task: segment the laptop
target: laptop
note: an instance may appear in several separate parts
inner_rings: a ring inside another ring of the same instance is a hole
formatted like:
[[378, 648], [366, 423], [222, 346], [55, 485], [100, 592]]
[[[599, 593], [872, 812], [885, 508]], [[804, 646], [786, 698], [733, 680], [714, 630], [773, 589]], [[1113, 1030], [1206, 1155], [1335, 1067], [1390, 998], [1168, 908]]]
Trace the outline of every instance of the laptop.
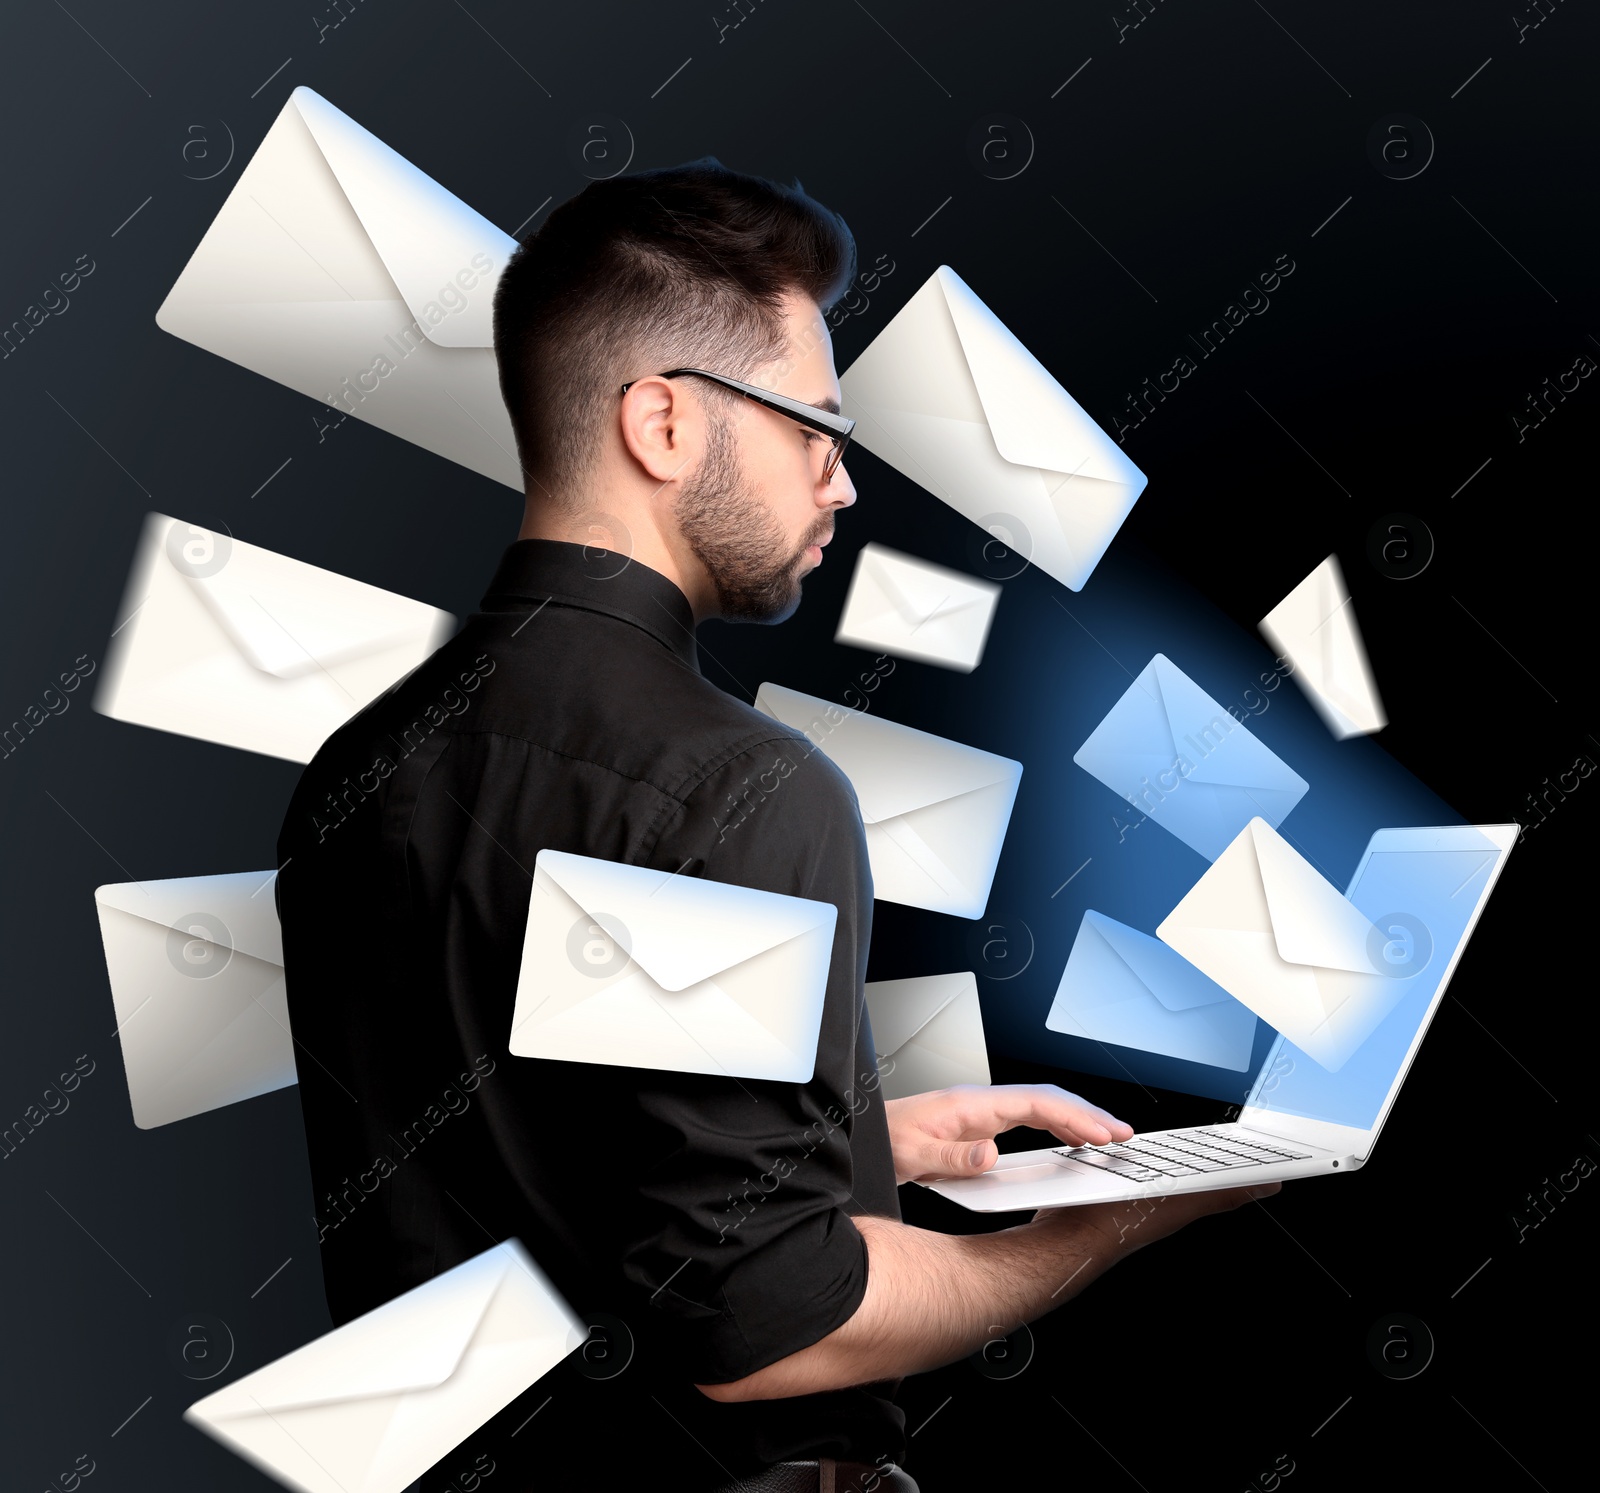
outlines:
[[1236, 1121], [1137, 1134], [1129, 1142], [1009, 1153], [981, 1176], [920, 1184], [975, 1212], [1004, 1212], [1105, 1202], [1352, 1172], [1364, 1165], [1519, 832], [1515, 824], [1381, 829], [1372, 836], [1345, 895], [1389, 939], [1381, 955], [1392, 967], [1374, 978], [1375, 1026], [1337, 1072], [1327, 1070], [1279, 1034], [1262, 1063]]

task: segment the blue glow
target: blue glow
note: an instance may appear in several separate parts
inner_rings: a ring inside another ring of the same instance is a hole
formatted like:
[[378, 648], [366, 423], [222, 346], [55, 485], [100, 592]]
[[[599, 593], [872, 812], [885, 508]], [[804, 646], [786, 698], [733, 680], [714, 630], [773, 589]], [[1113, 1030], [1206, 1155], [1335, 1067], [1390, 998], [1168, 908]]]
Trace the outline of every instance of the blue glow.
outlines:
[[[1124, 536], [1108, 553], [1082, 594], [1069, 593], [1031, 568], [1006, 583], [981, 671], [986, 685], [982, 711], [906, 664], [882, 703], [890, 717], [1020, 760], [1026, 766], [985, 916], [968, 926], [916, 931], [922, 969], [973, 969], [978, 975], [986, 1039], [992, 1052], [1063, 1069], [1235, 1103], [1243, 1103], [1277, 1035], [1260, 1021], [1249, 1068], [1242, 1073], [1053, 1032], [1044, 1024], [1084, 912], [1091, 909], [1150, 935], [1211, 863], [1071, 760], [1156, 653], [1162, 653], [1311, 786], [1278, 830], [1334, 886], [1346, 887], [1375, 830], [1388, 827], [1461, 825], [1465, 819], [1369, 737], [1337, 741], [1259, 635], [1234, 621]], [[913, 935], [884, 903], [874, 914], [888, 939]], [[1392, 709], [1403, 696], [1404, 682], [1379, 673], [1376, 683]]]
[[1339, 1072], [1329, 1073], [1287, 1039], [1276, 1056], [1256, 1103], [1259, 1108], [1366, 1129], [1376, 1121], [1393, 1081], [1502, 853], [1487, 841], [1482, 849], [1419, 851], [1375, 851], [1361, 868], [1347, 895], [1356, 907], [1386, 930], [1401, 916], [1421, 922], [1431, 947], [1424, 962], [1414, 973], [1388, 982], [1395, 987], [1395, 1005]]

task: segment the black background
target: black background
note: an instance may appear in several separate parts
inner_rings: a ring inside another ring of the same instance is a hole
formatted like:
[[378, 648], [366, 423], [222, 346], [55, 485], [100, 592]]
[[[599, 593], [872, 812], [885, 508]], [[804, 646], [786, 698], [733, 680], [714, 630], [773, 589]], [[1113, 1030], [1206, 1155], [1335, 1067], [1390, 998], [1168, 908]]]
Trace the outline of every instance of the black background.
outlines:
[[[306, 83], [510, 233], [585, 185], [563, 142], [592, 112], [626, 120], [641, 168], [712, 154], [738, 169], [801, 182], [851, 224], [865, 268], [886, 254], [896, 270], [834, 336], [841, 370], [940, 263], [950, 263], [1104, 426], [1280, 253], [1297, 265], [1271, 302], [1125, 440], [1150, 482], [1116, 546], [1189, 584], [1247, 630], [1330, 549], [1340, 554], [1366, 635], [1385, 650], [1386, 749], [1470, 820], [1530, 819], [1525, 798], [1600, 746], [1591, 670], [1593, 378], [1520, 439], [1512, 419], [1541, 382], [1600, 352], [1594, 286], [1597, 21], [1591, 8], [1556, 0], [1547, 20], [1493, 0], [1438, 4], [1146, 0], [1147, 15], [1107, 5], [748, 0], [748, 19], [707, 5], [345, 0], [350, 14], [284, 5], [24, 1], [5, 18], [3, 325], [86, 254], [95, 265], [70, 302], [0, 363], [6, 490], [0, 716], [15, 718], [83, 654], [102, 659], [142, 514], [160, 510], [466, 615], [519, 519], [515, 494], [352, 420], [320, 441], [313, 402], [159, 332], [152, 314], [294, 85]], [[1579, 788], [1515, 852], [1371, 1167], [1196, 1226], [1138, 1255], [1033, 1329], [1032, 1361], [1002, 1380], [962, 1363], [906, 1383], [910, 1468], [926, 1490], [1021, 1484], [1032, 1467], [1091, 1488], [1241, 1488], [1287, 1453], [1301, 1490], [1436, 1477], [1479, 1488], [1553, 1487], [1582, 1458], [1595, 1180], [1585, 1181], [1518, 1240], [1525, 1195], [1600, 1146], [1585, 1078], [1594, 1037], [1591, 843], [1600, 788]], [[265, 1488], [261, 1476], [178, 1419], [188, 1402], [326, 1330], [297, 1097], [285, 1090], [152, 1132], [132, 1125], [91, 893], [98, 883], [268, 868], [294, 765], [114, 722], [91, 712], [87, 688], [0, 764], [6, 868], [0, 1102], [8, 1125], [81, 1053], [97, 1064], [70, 1104], [4, 1162], [4, 1462], [16, 1487], [43, 1487], [87, 1452], [97, 1488]], [[703, 627], [704, 671], [746, 698], [762, 678], [802, 682], [826, 649], [843, 688], [854, 663], [830, 641], [854, 551], [869, 538], [914, 549], [918, 492], [864, 452], [850, 463], [860, 496], [796, 618], [779, 629]], [[461, 1448], [463, 1468], [549, 1393], [566, 1402], [521, 1435], [594, 1437], [594, 1485], [605, 1486], [606, 1385], [566, 1372]], [[1421, 1377], [1393, 1382], [1367, 1359], [1368, 1328], [1396, 1310], [1426, 1322], [1438, 1348]], [[1397, 582], [1366, 561], [1368, 528], [1395, 509], [1423, 518], [1436, 550], [1423, 574]], [[179, 1374], [167, 1335], [199, 1314], [225, 1322], [237, 1348], [229, 1376], [201, 1386]], [[1397, 112], [1425, 120], [1437, 149], [1420, 176], [1391, 181], [1368, 160], [1368, 130]], [[995, 112], [1024, 122], [1036, 146], [1024, 172], [992, 181], [969, 160], [969, 132]], [[628, 1427], [701, 1476], [705, 1457], [664, 1417]], [[907, 1219], [957, 1231], [974, 1218], [908, 1187]], [[1137, 1125], [1153, 1122], [1139, 1090], [1096, 1079], [1087, 1091]], [[881, 915], [873, 976], [892, 971], [902, 919]], [[1075, 1080], [997, 1058], [995, 1079]], [[582, 1117], [552, 1116], [553, 1132], [581, 1145]]]

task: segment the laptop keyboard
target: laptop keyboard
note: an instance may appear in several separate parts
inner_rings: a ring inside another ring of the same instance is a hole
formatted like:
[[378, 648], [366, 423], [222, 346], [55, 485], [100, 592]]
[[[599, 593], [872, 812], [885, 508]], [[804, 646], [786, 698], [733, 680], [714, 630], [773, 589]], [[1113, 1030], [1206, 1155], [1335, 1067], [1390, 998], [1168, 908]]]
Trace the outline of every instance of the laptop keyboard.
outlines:
[[1152, 1181], [1162, 1177], [1177, 1177], [1306, 1159], [1313, 1154], [1295, 1149], [1284, 1142], [1247, 1141], [1228, 1130], [1192, 1129], [1136, 1137], [1128, 1143], [1055, 1150], [1055, 1154], [1098, 1168], [1129, 1181]]

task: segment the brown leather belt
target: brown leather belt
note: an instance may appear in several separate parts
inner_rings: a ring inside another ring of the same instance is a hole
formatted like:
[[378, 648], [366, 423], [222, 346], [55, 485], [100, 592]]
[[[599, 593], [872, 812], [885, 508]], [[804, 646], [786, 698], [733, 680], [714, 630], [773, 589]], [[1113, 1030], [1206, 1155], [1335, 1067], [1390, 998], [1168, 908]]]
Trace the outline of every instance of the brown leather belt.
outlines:
[[754, 1477], [720, 1485], [713, 1493], [919, 1493], [918, 1485], [904, 1470], [893, 1464], [878, 1465], [820, 1458], [805, 1460], [791, 1460], [773, 1464]]

